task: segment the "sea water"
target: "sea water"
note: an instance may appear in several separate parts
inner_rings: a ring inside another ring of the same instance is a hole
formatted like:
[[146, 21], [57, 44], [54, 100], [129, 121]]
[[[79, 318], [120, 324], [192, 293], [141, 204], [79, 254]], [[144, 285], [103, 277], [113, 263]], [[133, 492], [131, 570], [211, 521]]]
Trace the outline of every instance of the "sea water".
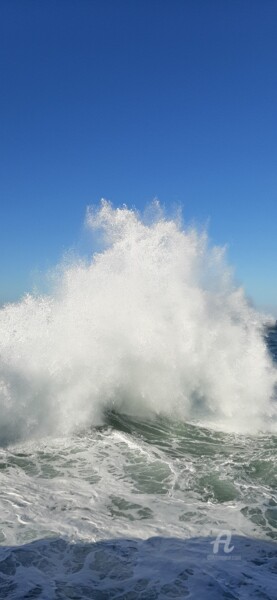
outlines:
[[0, 599], [145, 599], [191, 598], [203, 600], [260, 598], [274, 600], [277, 596], [277, 470], [276, 461], [277, 439], [277, 331], [267, 327], [268, 318], [255, 310], [235, 282], [222, 248], [212, 247], [205, 231], [184, 227], [180, 219], [166, 218], [158, 208], [142, 218], [135, 210], [115, 209], [104, 200], [98, 210], [88, 209], [86, 224], [97, 236], [98, 250], [88, 259], [65, 260], [57, 270], [49, 294], [25, 296], [20, 303], [4, 306], [0, 312]]

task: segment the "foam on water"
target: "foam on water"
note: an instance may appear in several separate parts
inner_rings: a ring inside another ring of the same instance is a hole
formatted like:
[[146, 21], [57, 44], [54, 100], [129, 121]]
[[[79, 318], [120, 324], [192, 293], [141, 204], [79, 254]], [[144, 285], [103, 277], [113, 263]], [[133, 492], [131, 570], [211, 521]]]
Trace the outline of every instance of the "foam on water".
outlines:
[[100, 209], [87, 211], [87, 223], [91, 230], [103, 230], [105, 241], [105, 250], [92, 256], [90, 261], [76, 260], [61, 269], [58, 281], [48, 296], [27, 295], [20, 303], [6, 305], [0, 312], [0, 377], [1, 443], [42, 435], [68, 434], [101, 422], [107, 407], [136, 416], [167, 415], [183, 420], [195, 420], [236, 431], [276, 430], [276, 370], [266, 348], [263, 336], [263, 317], [249, 305], [242, 289], [235, 286], [230, 269], [226, 266], [223, 249], [210, 246], [206, 233], [184, 227], [176, 220], [164, 218], [161, 214], [146, 222], [134, 211], [126, 208], [116, 209], [103, 200]]
[[[42, 600], [94, 599], [99, 600], [151, 600], [181, 598], [220, 600], [258, 598], [276, 600], [277, 547], [275, 543], [277, 530], [276, 463], [277, 437], [269, 433], [258, 437], [224, 433], [162, 418], [144, 421], [111, 412], [109, 424], [69, 438], [34, 440], [0, 450], [1, 497], [0, 502], [0, 598], [12, 600], [38, 598]], [[224, 536], [218, 549], [215, 545], [218, 535]]]

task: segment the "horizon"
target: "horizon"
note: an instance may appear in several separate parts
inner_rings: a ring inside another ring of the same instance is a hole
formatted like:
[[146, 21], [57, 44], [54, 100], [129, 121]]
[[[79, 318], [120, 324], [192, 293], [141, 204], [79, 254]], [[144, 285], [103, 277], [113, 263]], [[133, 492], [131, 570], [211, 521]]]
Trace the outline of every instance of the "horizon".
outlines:
[[124, 204], [142, 211], [157, 197], [169, 212], [173, 206], [181, 206], [185, 223], [195, 223], [201, 228], [207, 225], [212, 245], [227, 246], [228, 264], [235, 268], [235, 278], [258, 308], [269, 312], [277, 319], [277, 280], [274, 276], [277, 250], [276, 153], [277, 126], [276, 117], [277, 89], [276, 3], [253, 1], [226, 3], [214, 0], [208, 4], [204, 0], [132, 2], [126, 0], [93, 2], [67, 0], [23, 3], [18, 0], [4, 0], [1, 6], [0, 49], [3, 90], [0, 100], [1, 158], [0, 196], [1, 206], [1, 234], [0, 305], [18, 300], [33, 289], [50, 269], [59, 263], [66, 252], [86, 253], [89, 245], [83, 228], [86, 206], [98, 204], [102, 197], [109, 199], [116, 208]]

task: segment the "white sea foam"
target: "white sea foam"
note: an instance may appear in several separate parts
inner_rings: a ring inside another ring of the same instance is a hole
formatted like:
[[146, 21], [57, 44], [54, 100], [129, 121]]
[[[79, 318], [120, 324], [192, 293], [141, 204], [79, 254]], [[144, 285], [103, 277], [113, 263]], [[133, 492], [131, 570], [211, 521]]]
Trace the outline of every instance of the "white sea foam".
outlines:
[[52, 293], [46, 296], [27, 295], [20, 303], [7, 305], [0, 312], [0, 404], [1, 414], [0, 437], [2, 442], [39, 435], [63, 434], [101, 422], [104, 410], [108, 407], [134, 415], [163, 414], [186, 420], [198, 419], [202, 422], [239, 431], [276, 430], [276, 370], [268, 354], [263, 337], [263, 318], [247, 302], [243, 290], [235, 286], [222, 249], [210, 246], [206, 233], [184, 228], [178, 221], [164, 218], [162, 214], [146, 223], [136, 212], [125, 208], [115, 209], [105, 200], [97, 211], [89, 208], [86, 221], [91, 230], [103, 230], [106, 248], [92, 257], [91, 261], [75, 260], [60, 270], [60, 275]]

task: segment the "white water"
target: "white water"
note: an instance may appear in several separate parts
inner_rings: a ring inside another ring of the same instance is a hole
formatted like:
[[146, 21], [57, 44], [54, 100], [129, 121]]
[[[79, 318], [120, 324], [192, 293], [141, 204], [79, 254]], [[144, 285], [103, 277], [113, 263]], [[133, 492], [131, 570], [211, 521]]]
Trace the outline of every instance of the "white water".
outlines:
[[[89, 261], [79, 260], [59, 267], [56, 282], [48, 296], [26, 296], [20, 303], [6, 306], [0, 312], [0, 443], [9, 446], [0, 450], [0, 600], [38, 599], [43, 600], [66, 600], [73, 598], [106, 600], [190, 598], [211, 600], [261, 598], [276, 599], [276, 527], [277, 523], [276, 458], [276, 371], [264, 342], [263, 317], [248, 305], [242, 290], [236, 288], [222, 250], [210, 247], [206, 234], [182, 227], [180, 223], [166, 219], [158, 212], [150, 223], [126, 208], [115, 210], [104, 201], [98, 211], [89, 210], [86, 221], [92, 232], [102, 231], [104, 250]], [[230, 555], [222, 545], [219, 553], [213, 551], [215, 540], [226, 531], [231, 545]], [[276, 336], [273, 331], [268, 342], [276, 356]], [[208, 427], [185, 423], [189, 420], [199, 421]], [[270, 430], [256, 437], [253, 432]], [[104, 427], [90, 427], [103, 421]], [[248, 430], [251, 435], [236, 433]], [[222, 433], [219, 428], [233, 430]]]
[[242, 289], [235, 286], [222, 249], [210, 247], [206, 234], [193, 229], [185, 229], [175, 220], [166, 220], [161, 214], [146, 224], [137, 213], [126, 208], [118, 209], [103, 201], [98, 211], [88, 210], [87, 223], [92, 231], [99, 229], [104, 233], [105, 249], [92, 257], [90, 262], [80, 260], [64, 267], [51, 294], [43, 297], [28, 295], [20, 303], [7, 305], [0, 312], [0, 406], [1, 414], [0, 441], [4, 443], [37, 436], [68, 434], [101, 422], [106, 407], [138, 416], [163, 414], [185, 420], [195, 420], [236, 431], [276, 430], [276, 403], [274, 398], [277, 376], [263, 339], [263, 318], [248, 304]]
[[[112, 426], [105, 426], [82, 435], [66, 438], [29, 441], [0, 451], [0, 598], [4, 600], [19, 600], [35, 598], [42, 600], [68, 600], [74, 598], [85, 600], [166, 600], [190, 598], [194, 600], [223, 600], [276, 599], [276, 529], [277, 525], [276, 466], [276, 437], [270, 434], [256, 437], [228, 434], [161, 419], [145, 422], [117, 415]], [[230, 548], [213, 551], [217, 535], [228, 536]]]

